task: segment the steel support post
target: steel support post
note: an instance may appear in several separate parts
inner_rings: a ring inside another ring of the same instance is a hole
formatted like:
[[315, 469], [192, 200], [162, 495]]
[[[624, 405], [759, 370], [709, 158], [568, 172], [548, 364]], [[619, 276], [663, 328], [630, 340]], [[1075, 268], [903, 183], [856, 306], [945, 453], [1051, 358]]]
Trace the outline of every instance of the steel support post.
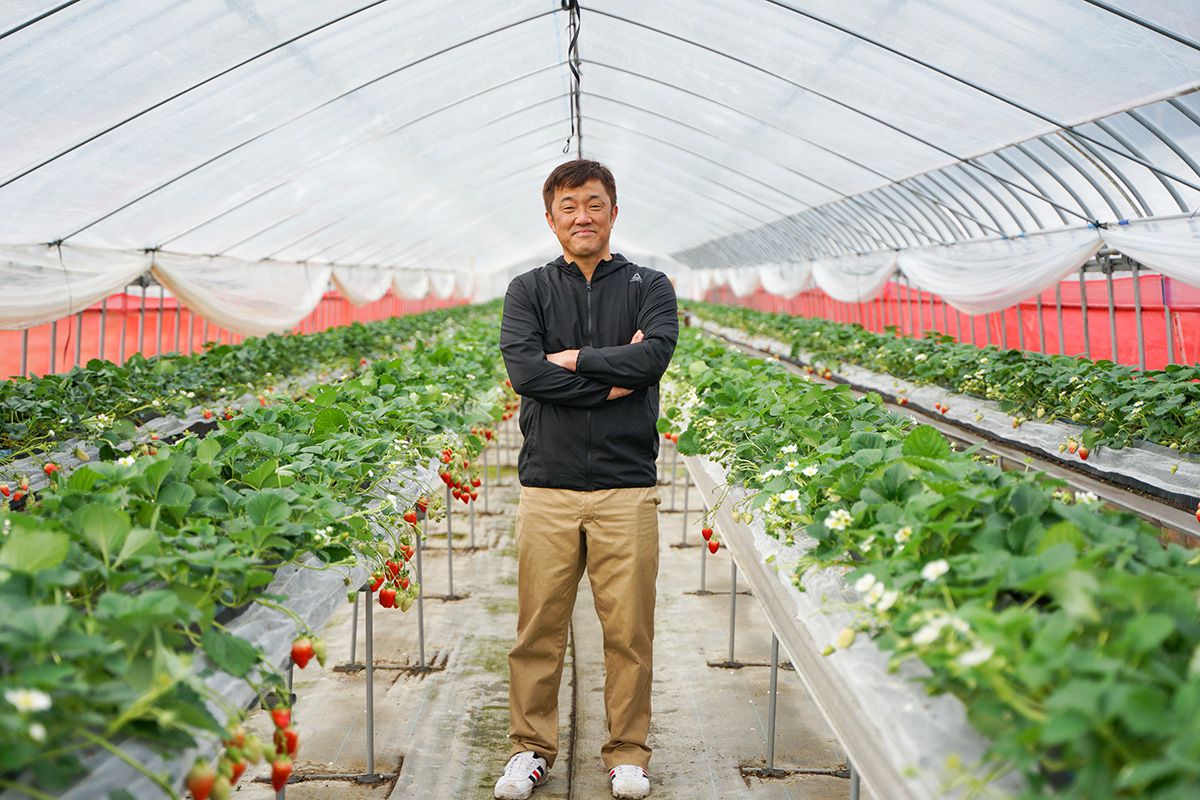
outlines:
[[1018, 302], [1015, 307], [1016, 311], [1017, 331], [1018, 337], [1018, 348], [1023, 351], [1026, 349], [1025, 344], [1025, 339], [1023, 327], [1023, 320], [1020, 302]]
[[453, 498], [451, 494], [451, 490], [449, 486], [446, 487], [446, 501], [447, 547], [448, 569], [448, 584], [447, 599], [454, 597], [453, 582], [453, 554], [452, 507]]
[[1133, 290], [1135, 314], [1135, 322], [1139, 369], [1144, 370], [1146, 367], [1144, 333], [1143, 326], [1143, 309], [1141, 300], [1140, 281], [1140, 263], [1132, 261]]
[[942, 333], [949, 335], [948, 311], [947, 304], [944, 297], [941, 299], [942, 321]]
[[1058, 349], [1058, 353], [1065, 355], [1065, 341], [1061, 287], [1061, 282], [1055, 285], [1055, 298], [1057, 327]]
[[699, 594], [706, 594], [706, 570], [707, 560], [709, 553], [709, 549], [705, 541], [700, 549], [701, 553], [700, 578], [700, 585]]
[[924, 336], [925, 322], [923, 314], [923, 307], [922, 296], [923, 292], [918, 287], [916, 301], [917, 327], [914, 331], [914, 337], [921, 338]]
[[159, 300], [158, 311], [156, 319], [156, 355], [162, 354], [163, 348], [163, 318], [165, 311], [165, 287], [159, 284]]
[[860, 776], [853, 764], [848, 762], [848, 766], [850, 774], [850, 800], [859, 800], [860, 796]]
[[1080, 302], [1081, 312], [1081, 323], [1084, 340], [1084, 357], [1091, 360], [1090, 339], [1087, 293], [1085, 274], [1085, 268], [1081, 267], [1079, 273]]
[[476, 532], [475, 509], [475, 503], [473, 500], [469, 504], [469, 522], [470, 530], [469, 545], [471, 549], [475, 549], [476, 545]]
[[76, 314], [75, 346], [73, 366], [79, 366], [81, 362], [82, 354], [83, 322], [83, 312], [81, 311]]
[[684, 496], [681, 531], [681, 544], [686, 546], [687, 540], [688, 518], [689, 493], [690, 485], [689, 475], [687, 475], [685, 466]]
[[1160, 275], [1160, 284], [1164, 313], [1165, 327], [1167, 350], [1167, 364], [1175, 364], [1174, 341], [1174, 334], [1172, 318], [1172, 313], [1170, 308], [1167, 283], [1167, 277], [1164, 275]]
[[107, 297], [102, 299], [101, 305], [99, 329], [99, 348], [98, 357], [103, 360], [106, 359], [105, 351], [105, 347], [107, 320]]
[[367, 755], [366, 776], [371, 779], [375, 775], [374, 752], [374, 694], [373, 690], [374, 678], [373, 651], [373, 603], [367, 601], [365, 619], [365, 661], [366, 683], [367, 745]]
[[49, 371], [52, 374], [56, 372], [56, 360], [58, 332], [58, 321], [56, 320], [50, 323], [51, 327], [50, 352]]
[[483, 464], [482, 477], [482, 485], [484, 505], [484, 513], [489, 514], [489, 505], [488, 488], [489, 482], [488, 469], [488, 454], [490, 447], [485, 446], [482, 453]]
[[735, 646], [736, 616], [737, 580], [737, 562], [731, 557], [731, 579], [729, 592], [730, 596], [729, 644], [728, 660], [731, 665], [735, 662], [734, 654]]
[[1118, 347], [1117, 330], [1112, 263], [1110, 259], [1105, 265], [1108, 315], [1110, 342], [1110, 358], [1115, 364], [1118, 360]]
[[[353, 604], [351, 637], [350, 640], [350, 658], [349, 663], [352, 665], [356, 663], [357, 643], [357, 634], [359, 611], [359, 600], [362, 592], [361, 588], [355, 594]], [[368, 582], [372, 579], [368, 577]], [[373, 600], [373, 592], [371, 598]]]
[[137, 332], [138, 352], [145, 356], [145, 320], [146, 298], [146, 286], [140, 286], [141, 294], [138, 321]]
[[414, 533], [416, 556], [416, 576], [419, 589], [417, 600], [419, 658], [419, 666], [423, 671], [426, 667], [423, 604], [424, 598], [424, 585], [422, 564], [423, 538], [421, 532], [418, 528]]
[[670, 510], [673, 511], [676, 509], [675, 501], [676, 493], [677, 469], [677, 448], [672, 444], [671, 473], [671, 495]]
[[29, 373], [28, 368], [28, 351], [29, 331], [27, 328], [22, 330], [21, 345], [20, 368], [20, 373], [22, 377], [27, 377]]
[[175, 299], [175, 317], [174, 328], [173, 351], [181, 355], [184, 353], [181, 344], [182, 310], [177, 297]]
[[767, 749], [766, 770], [774, 770], [777, 709], [779, 641], [772, 630], [771, 644], [768, 719]]
[[998, 312], [1000, 328], [1000, 333], [1001, 347], [1006, 350], [1008, 349], [1007, 322], [1006, 308]]
[[126, 360], [126, 345], [128, 321], [128, 286], [122, 295], [121, 330], [119, 348], [119, 363], [124, 364]]
[[1046, 353], [1046, 345], [1044, 323], [1044, 319], [1043, 304], [1040, 292], [1036, 301], [1038, 329], [1039, 352]]

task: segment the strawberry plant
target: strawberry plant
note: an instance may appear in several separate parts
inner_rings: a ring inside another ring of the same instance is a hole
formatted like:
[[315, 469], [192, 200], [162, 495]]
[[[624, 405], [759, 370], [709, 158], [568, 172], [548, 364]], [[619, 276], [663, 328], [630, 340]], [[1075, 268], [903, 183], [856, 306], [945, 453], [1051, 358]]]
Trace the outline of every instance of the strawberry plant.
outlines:
[[989, 756], [996, 771], [1019, 770], [1028, 783], [1027, 797], [1175, 799], [1193, 796], [1200, 781], [1200, 622], [1195, 609], [1200, 590], [1200, 557], [1176, 545], [1161, 545], [1148, 525], [1132, 515], [1104, 510], [1093, 495], [1072, 493], [1060, 482], [1037, 473], [1007, 472], [970, 450], [957, 452], [937, 430], [888, 411], [873, 393], [856, 399], [845, 386], [830, 388], [790, 373], [775, 362], [752, 359], [684, 330], [669, 373], [660, 430], [678, 429], [681, 453], [707, 456], [724, 466], [730, 481], [750, 491], [733, 514], [741, 522], [752, 512], [764, 521], [768, 533], [805, 550], [794, 578], [800, 588], [809, 567], [840, 568], [862, 596], [857, 623], [829, 644], [829, 652], [854, 645], [855, 633], [866, 633], [892, 655], [892, 666], [917, 657], [930, 669], [925, 684], [932, 693], [950, 692], [961, 698], [973, 725], [992, 741]]
[[[457, 314], [454, 329], [414, 341], [400, 358], [377, 357], [340, 383], [314, 386], [297, 398], [280, 396], [221, 421], [203, 438], [192, 435], [114, 461], [103, 459], [54, 474], [54, 483], [18, 510], [0, 499], [0, 740], [0, 786], [55, 792], [81, 777], [81, 755], [97, 747], [119, 751], [122, 739], [137, 738], [171, 753], [193, 746], [199, 736], [228, 737], [221, 722], [206, 709], [206, 700], [223, 705], [189, 669], [194, 652], [202, 651], [214, 666], [263, 690], [285, 694], [281, 677], [254, 646], [229, 632], [220, 620], [253, 602], [286, 612], [280, 597], [262, 593], [280, 566], [312, 554], [329, 565], [361, 561], [382, 572], [385, 558], [409, 559], [419, 529], [401, 516], [419, 497], [396, 498], [384, 486], [389, 475], [426, 465], [446, 445], [473, 461], [483, 438], [452, 433], [488, 424], [503, 414], [509, 396], [501, 389], [502, 365], [495, 340], [495, 306]], [[325, 655], [300, 623], [310, 647], [298, 642], [297, 660]], [[236, 753], [213, 787], [234, 783], [234, 765], [245, 761]], [[417, 588], [411, 581], [394, 602], [401, 609], [410, 607]], [[160, 777], [148, 775], [170, 794]]]
[[860, 326], [728, 306], [692, 302], [685, 306], [704, 319], [791, 343], [794, 355], [801, 352], [828, 365], [847, 363], [921, 384], [942, 386], [953, 391], [993, 400], [1013, 416], [1074, 422], [1089, 429], [1082, 437], [1089, 448], [1098, 442], [1114, 447], [1126, 447], [1136, 438], [1190, 452], [1200, 452], [1200, 366], [1170, 365], [1163, 370], [1141, 370], [1107, 361], [956, 343], [951, 337], [935, 333], [921, 340], [900, 336], [893, 328], [885, 333], [873, 333]]

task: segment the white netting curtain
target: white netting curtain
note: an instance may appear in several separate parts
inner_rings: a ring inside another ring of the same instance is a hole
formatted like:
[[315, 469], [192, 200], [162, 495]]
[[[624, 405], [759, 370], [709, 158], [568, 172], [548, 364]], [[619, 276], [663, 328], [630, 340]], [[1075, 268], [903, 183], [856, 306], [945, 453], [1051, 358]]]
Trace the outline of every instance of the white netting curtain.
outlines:
[[761, 284], [757, 267], [747, 267], [743, 268], [733, 268], [725, 270], [725, 278], [734, 295], [740, 298], [751, 295], [760, 288]]
[[1138, 223], [1101, 230], [1100, 235], [1109, 246], [1145, 265], [1190, 285], [1200, 287], [1200, 219], [1187, 218], [1161, 221]]
[[321, 300], [329, 284], [332, 269], [315, 265], [274, 262], [250, 262], [221, 257], [206, 258], [159, 253], [155, 255], [153, 272], [157, 279], [190, 308], [218, 325], [243, 335], [262, 335], [287, 331], [308, 316]]
[[790, 298], [809, 287], [812, 276], [812, 262], [805, 261], [763, 264], [758, 267], [759, 278], [763, 289], [776, 297]]
[[369, 267], [335, 267], [332, 272], [333, 282], [340, 292], [354, 305], [361, 306], [372, 303], [382, 298], [392, 286], [393, 275], [391, 270]]
[[1089, 260], [1102, 244], [1096, 230], [1087, 229], [1061, 232], [1024, 238], [960, 244], [934, 248], [924, 248], [902, 251], [899, 256], [899, 268], [920, 289], [940, 295], [947, 303], [966, 313], [979, 314], [1000, 311], [1055, 285]]
[[454, 295], [456, 287], [456, 275], [452, 272], [431, 272], [429, 278], [432, 292], [437, 298], [445, 300]]
[[885, 252], [818, 260], [812, 264], [812, 276], [818, 287], [831, 297], [842, 302], [868, 302], [877, 298], [882, 292], [896, 269], [896, 252]]
[[427, 272], [415, 270], [397, 270], [394, 275], [393, 286], [396, 293], [409, 300], [422, 300], [430, 294], [431, 282]]
[[103, 250], [66, 246], [27, 245], [0, 247], [0, 281], [5, 288], [0, 294], [0, 329], [24, 329], [59, 319], [87, 308], [126, 286], [149, 269], [150, 259], [146, 253]]

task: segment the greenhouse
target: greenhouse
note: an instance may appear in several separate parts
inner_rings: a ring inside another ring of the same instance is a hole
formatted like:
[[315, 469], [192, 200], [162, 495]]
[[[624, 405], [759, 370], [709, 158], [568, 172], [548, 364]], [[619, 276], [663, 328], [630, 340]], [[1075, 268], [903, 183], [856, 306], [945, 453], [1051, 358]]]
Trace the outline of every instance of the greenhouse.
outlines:
[[311, 800], [862, 799], [1195, 800], [1200, 794], [1200, 9], [1195, 0], [816, 0], [449, 2], [425, 0], [11, 0], [0, 10], [0, 800]]

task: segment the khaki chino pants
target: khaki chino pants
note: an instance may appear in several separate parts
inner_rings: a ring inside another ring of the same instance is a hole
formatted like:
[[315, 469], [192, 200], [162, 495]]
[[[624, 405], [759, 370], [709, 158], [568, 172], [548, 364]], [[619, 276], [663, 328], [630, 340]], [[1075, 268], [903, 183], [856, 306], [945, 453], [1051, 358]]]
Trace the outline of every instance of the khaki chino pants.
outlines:
[[621, 763], [647, 767], [652, 752], [646, 743], [651, 714], [652, 645], [659, 549], [657, 510], [660, 499], [655, 487], [584, 491], [522, 487], [516, 529], [519, 562], [517, 640], [510, 654], [510, 736], [513, 754], [530, 749], [553, 765], [558, 753], [558, 696], [569, 626], [579, 583], [586, 567], [603, 633], [605, 665], [605, 704], [609, 738], [601, 752], [607, 770]]

